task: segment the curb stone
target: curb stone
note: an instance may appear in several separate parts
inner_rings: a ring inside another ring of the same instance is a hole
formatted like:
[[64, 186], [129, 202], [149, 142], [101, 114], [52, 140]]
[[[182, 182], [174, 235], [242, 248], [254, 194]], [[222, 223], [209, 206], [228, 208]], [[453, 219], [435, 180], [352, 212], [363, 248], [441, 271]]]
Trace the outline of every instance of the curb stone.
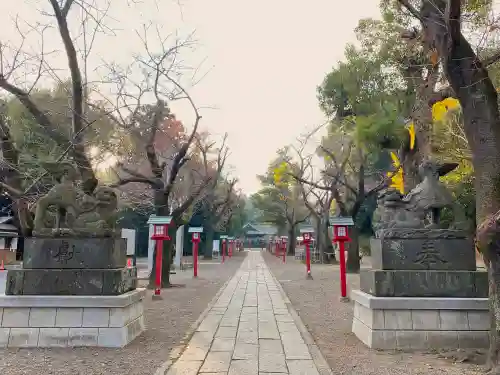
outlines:
[[276, 277], [272, 272], [271, 268], [268, 266], [272, 276], [273, 277], [287, 307], [290, 314], [301, 334], [308, 348], [314, 363], [315, 364], [320, 375], [334, 375], [330, 367], [326, 361], [319, 348], [298, 314], [294, 308], [292, 304], [278, 279]]
[[[233, 273], [228, 279], [221, 287], [214, 297], [209, 303], [207, 307], [201, 314], [198, 318], [190, 327], [178, 346], [174, 347], [170, 352], [169, 359], [162, 364], [154, 373], [154, 375], [165, 375], [169, 369], [178, 359], [182, 354], [186, 348], [190, 340], [198, 327], [208, 314], [212, 308], [216, 303], [218, 299], [234, 276]], [[235, 273], [238, 272], [239, 268], [238, 268]]]

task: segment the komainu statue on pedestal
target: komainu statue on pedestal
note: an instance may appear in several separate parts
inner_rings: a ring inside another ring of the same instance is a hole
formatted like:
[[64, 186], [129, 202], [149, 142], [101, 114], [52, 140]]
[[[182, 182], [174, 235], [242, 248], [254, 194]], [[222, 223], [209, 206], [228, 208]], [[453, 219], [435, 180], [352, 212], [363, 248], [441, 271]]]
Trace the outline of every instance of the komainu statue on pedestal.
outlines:
[[70, 163], [44, 163], [43, 166], [58, 182], [43, 196], [38, 201], [36, 206], [33, 235], [38, 236], [71, 236], [110, 237], [118, 235], [116, 228], [116, 214], [118, 203], [117, 193], [113, 189], [106, 187], [98, 187], [92, 196], [85, 194], [78, 186], [80, 176], [75, 167]]
[[[419, 171], [422, 181], [413, 189], [404, 196], [394, 189], [389, 189], [379, 197], [379, 206], [377, 207], [375, 224], [376, 230], [384, 229], [397, 228], [418, 229], [416, 228], [436, 229], [440, 229], [440, 217], [441, 211], [445, 208], [449, 208], [453, 211], [454, 217], [454, 222], [453, 226], [457, 229], [462, 229], [466, 225], [465, 218], [459, 207], [454, 201], [453, 196], [439, 178], [454, 170], [459, 165], [455, 163], [438, 164], [431, 161], [426, 161], [419, 167]], [[429, 223], [426, 223], [426, 217], [430, 217]]]

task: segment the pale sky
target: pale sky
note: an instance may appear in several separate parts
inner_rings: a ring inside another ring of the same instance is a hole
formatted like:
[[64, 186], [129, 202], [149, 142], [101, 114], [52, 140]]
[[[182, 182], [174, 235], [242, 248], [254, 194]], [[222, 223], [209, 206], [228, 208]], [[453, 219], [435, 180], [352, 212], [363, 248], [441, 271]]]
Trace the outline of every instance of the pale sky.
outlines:
[[[355, 40], [353, 30], [360, 18], [378, 17], [378, 0], [254, 0], [250, 1], [232, 0], [182, 0], [181, 8], [175, 0], [156, 0], [160, 8], [154, 5], [154, 0], [138, 0], [139, 4], [127, 4], [129, 0], [112, 0], [110, 15], [115, 18], [107, 21], [115, 31], [116, 36], [97, 36], [89, 66], [95, 68], [105, 61], [125, 62], [130, 54], [139, 52], [142, 46], [134, 31], [145, 21], [161, 24], [166, 33], [176, 30], [185, 34], [194, 30], [200, 46], [195, 53], [185, 57], [187, 63], [196, 67], [203, 61], [200, 71], [208, 73], [190, 92], [198, 106], [204, 107], [201, 126], [219, 137], [225, 132], [229, 132], [230, 160], [232, 175], [239, 178], [239, 185], [248, 195], [260, 189], [256, 174], [263, 173], [278, 148], [293, 142], [297, 136], [325, 120], [317, 104], [316, 87], [335, 63], [343, 58], [345, 44]], [[0, 18], [0, 41], [17, 41], [12, 19], [16, 16], [31, 23], [50, 20], [40, 14], [37, 9], [47, 9], [48, 0], [4, 1]], [[188, 106], [174, 104], [173, 108], [188, 128], [192, 119]], [[46, 49], [62, 48], [58, 33], [49, 33], [44, 42]], [[33, 50], [39, 48], [39, 38], [32, 34], [29, 38]], [[61, 55], [55, 63], [64, 69], [65, 56]]]

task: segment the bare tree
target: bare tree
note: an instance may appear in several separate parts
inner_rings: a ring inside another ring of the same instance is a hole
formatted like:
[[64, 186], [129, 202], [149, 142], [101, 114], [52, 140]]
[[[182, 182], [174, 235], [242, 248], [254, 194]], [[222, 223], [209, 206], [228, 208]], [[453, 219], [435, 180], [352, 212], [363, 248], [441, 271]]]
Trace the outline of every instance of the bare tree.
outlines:
[[[71, 128], [69, 132], [61, 130], [60, 124], [56, 123], [48, 112], [38, 105], [32, 94], [42, 78], [50, 77], [63, 82], [47, 59], [57, 51], [45, 51], [44, 46], [44, 34], [51, 26], [38, 24], [34, 26], [26, 24], [29, 30], [24, 32], [19, 19], [15, 18], [14, 27], [21, 41], [20, 46], [16, 47], [0, 40], [0, 88], [17, 99], [31, 114], [42, 132], [56, 143], [60, 149], [64, 150], [56, 160], [60, 161], [68, 157], [75, 163], [83, 179], [82, 189], [87, 194], [92, 194], [98, 182], [88, 156], [84, 139], [84, 132], [96, 122], [87, 118], [85, 112], [85, 82], [79, 61], [79, 50], [69, 30], [68, 13], [79, 5], [87, 15], [80, 20], [83, 29], [89, 21], [89, 9], [74, 0], [59, 1], [55, 0], [48, 0], [56, 22], [56, 27], [62, 42], [70, 75], [71, 98], [70, 102]], [[38, 195], [41, 181], [46, 177], [47, 173], [37, 177], [25, 176], [21, 173], [19, 153], [11, 134], [9, 119], [3, 107], [0, 116], [1, 148], [4, 165], [1, 186], [13, 199], [14, 208], [17, 224], [23, 235], [31, 235], [32, 227], [32, 216], [29, 210], [31, 204], [35, 202]], [[24, 49], [26, 41], [31, 34], [39, 34], [41, 49], [38, 53], [28, 52]], [[99, 15], [92, 20], [97, 23], [92, 31], [85, 30], [83, 34], [92, 40], [101, 29], [99, 25], [102, 19]], [[91, 50], [92, 44], [85, 44], [83, 55], [84, 67]], [[26, 77], [31, 77], [31, 82], [20, 80]], [[22, 73], [17, 72], [22, 69]]]
[[[142, 40], [144, 48], [144, 55], [136, 56], [131, 65], [123, 68], [113, 65], [109, 66], [109, 82], [114, 82], [116, 89], [113, 99], [104, 98], [103, 106], [113, 106], [114, 112], [112, 118], [118, 126], [127, 132], [136, 146], [130, 156], [132, 161], [143, 158], [148, 166], [146, 171], [131, 167], [125, 163], [120, 164], [119, 180], [112, 186], [121, 186], [131, 183], [142, 184], [151, 189], [155, 214], [159, 216], [172, 216], [171, 237], [175, 234], [178, 226], [183, 224], [182, 216], [202, 193], [213, 178], [212, 176], [204, 176], [197, 187], [175, 205], [171, 204], [174, 198], [175, 189], [178, 184], [182, 169], [188, 164], [195, 146], [195, 141], [201, 118], [199, 110], [189, 93], [179, 81], [185, 72], [184, 66], [180, 60], [180, 51], [194, 47], [195, 43], [191, 36], [184, 40], [176, 38], [171, 44], [168, 37], [162, 37], [159, 28], [154, 29], [160, 43], [160, 51], [153, 51], [148, 40], [149, 27], [145, 26], [142, 34], [138, 34]], [[186, 136], [176, 140], [168, 150], [159, 149], [158, 141], [160, 136], [165, 134], [169, 123], [177, 121], [167, 103], [185, 99], [190, 105], [194, 115], [193, 123], [190, 131]], [[170, 265], [172, 250], [172, 241], [165, 244], [167, 253], [164, 257], [162, 283], [165, 288], [169, 286]], [[150, 284], [154, 285], [153, 272], [150, 276]], [[131, 161], [124, 157], [124, 161]]]
[[[375, 198], [378, 192], [387, 187], [388, 178], [382, 175], [377, 178], [369, 175], [366, 170], [368, 154], [364, 153], [361, 147], [357, 147], [351, 138], [345, 134], [336, 134], [319, 147], [320, 154], [324, 155], [328, 160], [321, 172], [323, 181], [308, 180], [306, 176], [295, 173], [291, 176], [299, 182], [330, 193], [331, 199], [335, 200], [340, 216], [351, 216], [355, 222], [364, 203], [371, 198]], [[346, 266], [347, 272], [359, 272], [360, 268], [359, 243], [359, 231], [355, 225], [351, 231], [351, 241], [348, 248], [348, 257]], [[371, 178], [371, 185], [367, 186], [367, 177]]]
[[[212, 258], [212, 244], [215, 231], [224, 216], [231, 205], [234, 188], [237, 180], [225, 180], [222, 175], [229, 151], [226, 145], [227, 135], [225, 133], [220, 147], [214, 149], [215, 142], [210, 141], [206, 134], [199, 137], [197, 141], [198, 147], [201, 152], [205, 174], [211, 175], [211, 181], [206, 190], [206, 193], [202, 202], [200, 202], [200, 209], [203, 213], [204, 219], [205, 242], [204, 257], [208, 259]], [[210, 155], [216, 152], [216, 157], [211, 164]]]
[[[303, 201], [310, 214], [315, 224], [316, 246], [318, 248], [321, 262], [336, 262], [334, 249], [328, 233], [329, 227], [330, 208], [334, 198], [331, 191], [318, 189], [311, 185], [297, 180], [301, 191]], [[311, 181], [318, 181], [314, 174], [315, 169], [312, 164], [312, 155], [304, 155], [306, 145], [316, 130], [298, 139], [299, 147], [292, 147], [298, 159], [297, 167], [294, 174], [304, 180]], [[328, 182], [324, 175], [319, 178], [320, 183], [326, 184]], [[331, 256], [326, 255], [331, 254]]]
[[305, 165], [300, 165], [294, 162], [290, 153], [291, 147], [286, 147], [278, 152], [279, 157], [274, 161], [280, 165], [286, 165], [285, 173], [279, 172], [280, 166], [274, 172], [274, 176], [273, 187], [277, 189], [279, 200], [276, 204], [280, 207], [284, 215], [287, 228], [287, 235], [288, 239], [287, 246], [287, 253], [294, 256], [296, 245], [296, 237], [298, 225], [306, 221], [309, 217], [310, 213], [305, 204], [304, 199], [307, 199], [307, 192], [305, 195], [301, 185], [297, 181], [290, 177], [291, 174], [299, 175], [303, 173]]

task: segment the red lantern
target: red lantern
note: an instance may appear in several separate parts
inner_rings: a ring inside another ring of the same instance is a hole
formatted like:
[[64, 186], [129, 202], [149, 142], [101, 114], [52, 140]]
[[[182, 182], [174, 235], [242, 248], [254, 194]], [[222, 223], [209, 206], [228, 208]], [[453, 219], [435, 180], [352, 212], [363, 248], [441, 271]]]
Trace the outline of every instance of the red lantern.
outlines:
[[201, 227], [197, 227], [195, 228], [189, 228], [188, 232], [192, 233], [193, 251], [193, 276], [196, 278], [198, 275], [198, 246], [201, 240], [201, 233], [204, 229]]
[[334, 225], [334, 240], [337, 241], [350, 241], [350, 239], [348, 233], [348, 227], [343, 225]]
[[346, 267], [345, 260], [345, 242], [350, 241], [348, 230], [348, 226], [353, 226], [354, 224], [352, 218], [342, 217], [335, 217], [330, 219], [330, 223], [333, 227], [333, 242], [337, 242], [339, 246], [339, 253], [341, 288], [341, 300], [348, 301], [347, 294]]
[[151, 239], [156, 240], [169, 240], [171, 239], [168, 234], [168, 224], [154, 224], [154, 228], [153, 233], [151, 237]]
[[286, 236], [282, 236], [281, 238], [282, 252], [282, 258], [284, 264], [286, 261], [286, 250], [288, 238]]
[[311, 274], [311, 270], [310, 251], [310, 245], [312, 237], [311, 233], [307, 232], [303, 232], [303, 240], [306, 250], [306, 264], [307, 278], [312, 278]]
[[160, 217], [153, 214], [148, 221], [148, 224], [153, 224], [153, 233], [151, 237], [152, 240], [155, 240], [156, 244], [156, 255], [155, 259], [156, 263], [155, 276], [155, 289], [153, 297], [154, 298], [160, 299], [162, 268], [162, 263], [163, 241], [171, 239], [168, 234], [168, 227], [172, 220], [172, 217], [164, 216], [166, 217]]

